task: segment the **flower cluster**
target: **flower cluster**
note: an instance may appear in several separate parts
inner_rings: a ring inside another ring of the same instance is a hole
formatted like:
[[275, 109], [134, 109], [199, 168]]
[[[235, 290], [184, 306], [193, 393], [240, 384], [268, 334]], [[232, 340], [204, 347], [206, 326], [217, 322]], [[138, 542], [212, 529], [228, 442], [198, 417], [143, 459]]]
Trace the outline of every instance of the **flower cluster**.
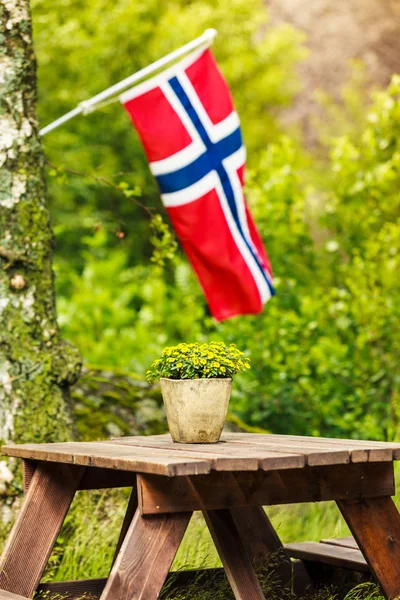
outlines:
[[201, 344], [197, 343], [188, 344], [182, 343], [172, 347], [166, 347], [163, 351], [161, 357], [152, 364], [146, 375], [149, 382], [153, 382], [161, 377], [176, 379], [219, 378], [228, 378], [237, 373], [250, 368], [250, 360], [233, 344], [228, 346], [221, 341]]

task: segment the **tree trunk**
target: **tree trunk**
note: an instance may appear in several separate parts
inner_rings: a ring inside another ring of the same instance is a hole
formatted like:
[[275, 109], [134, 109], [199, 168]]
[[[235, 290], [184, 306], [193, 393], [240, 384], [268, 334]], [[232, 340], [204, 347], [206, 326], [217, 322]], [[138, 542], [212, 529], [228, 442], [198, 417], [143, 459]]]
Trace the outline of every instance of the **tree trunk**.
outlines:
[[[79, 354], [73, 347], [61, 341], [56, 319], [52, 257], [53, 239], [46, 199], [44, 160], [38, 129], [36, 114], [36, 67], [32, 41], [29, 0], [0, 0], [0, 272], [0, 440], [17, 442], [64, 441], [72, 436], [72, 422], [69, 399], [69, 385], [78, 379], [81, 365]], [[0, 461], [0, 494], [12, 496], [18, 488], [18, 480], [4, 463]]]

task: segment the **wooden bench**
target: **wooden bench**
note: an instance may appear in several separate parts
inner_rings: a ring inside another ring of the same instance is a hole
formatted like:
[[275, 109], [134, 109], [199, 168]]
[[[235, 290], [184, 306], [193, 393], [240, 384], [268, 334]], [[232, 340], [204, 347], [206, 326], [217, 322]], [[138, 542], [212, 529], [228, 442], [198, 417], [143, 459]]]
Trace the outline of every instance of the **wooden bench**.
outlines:
[[[400, 445], [361, 441], [238, 433], [224, 435], [220, 443], [209, 445], [174, 444], [168, 436], [129, 437], [94, 443], [28, 444], [5, 446], [4, 454], [24, 459], [26, 498], [5, 547], [0, 564], [0, 600], [18, 600], [32, 598], [39, 585], [50, 554], [76, 491], [129, 486], [132, 491], [111, 570], [107, 579], [43, 584], [42, 589], [71, 593], [70, 598], [78, 598], [77, 590], [92, 591], [102, 600], [120, 600], [134, 596], [154, 600], [158, 598], [193, 511], [202, 510], [236, 600], [265, 600], [254, 567], [267, 563], [270, 556], [279, 552], [282, 557], [278, 571], [283, 581], [290, 581], [293, 575], [293, 563], [263, 510], [262, 506], [305, 502], [336, 501], [375, 576], [388, 598], [393, 599], [400, 595], [400, 516], [391, 498], [395, 491], [393, 461], [400, 458]], [[356, 549], [326, 544], [330, 553], [350, 551], [356, 565]], [[288, 550], [294, 556], [295, 544]]]
[[309, 562], [326, 564], [363, 573], [371, 573], [370, 569], [358, 546], [353, 537], [340, 538], [324, 539], [319, 542], [306, 542], [286, 544], [285, 548], [291, 558], [300, 559], [305, 563]]

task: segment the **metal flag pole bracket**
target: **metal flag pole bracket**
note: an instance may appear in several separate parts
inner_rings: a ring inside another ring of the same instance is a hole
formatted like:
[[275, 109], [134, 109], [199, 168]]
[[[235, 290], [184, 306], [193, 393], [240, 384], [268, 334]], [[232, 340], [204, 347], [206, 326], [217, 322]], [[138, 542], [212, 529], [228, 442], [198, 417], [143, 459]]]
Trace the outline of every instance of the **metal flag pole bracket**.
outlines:
[[216, 29], [207, 29], [202, 35], [149, 65], [100, 93], [89, 99], [79, 103], [78, 106], [53, 122], [41, 129], [39, 133], [43, 136], [80, 114], [86, 115], [94, 111], [97, 105], [121, 92], [134, 84], [139, 82], [168, 64], [188, 53], [203, 46], [207, 47], [211, 45], [217, 33]]

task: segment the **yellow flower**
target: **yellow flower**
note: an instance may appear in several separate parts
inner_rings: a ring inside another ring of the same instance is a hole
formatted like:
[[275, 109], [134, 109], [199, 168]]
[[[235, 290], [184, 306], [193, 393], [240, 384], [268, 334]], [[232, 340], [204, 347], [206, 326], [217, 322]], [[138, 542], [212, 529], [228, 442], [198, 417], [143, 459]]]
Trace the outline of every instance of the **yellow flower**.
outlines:
[[167, 359], [167, 362], [175, 362], [176, 360], [175, 358], [171, 357]]

